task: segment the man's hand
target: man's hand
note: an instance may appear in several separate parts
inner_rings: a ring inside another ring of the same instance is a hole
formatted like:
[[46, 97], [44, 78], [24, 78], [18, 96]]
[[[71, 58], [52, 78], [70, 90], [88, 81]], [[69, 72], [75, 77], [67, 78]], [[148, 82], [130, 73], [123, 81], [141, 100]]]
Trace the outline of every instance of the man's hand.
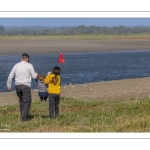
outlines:
[[9, 89], [7, 90], [12, 91], [12, 88], [10, 87], [7, 88]]

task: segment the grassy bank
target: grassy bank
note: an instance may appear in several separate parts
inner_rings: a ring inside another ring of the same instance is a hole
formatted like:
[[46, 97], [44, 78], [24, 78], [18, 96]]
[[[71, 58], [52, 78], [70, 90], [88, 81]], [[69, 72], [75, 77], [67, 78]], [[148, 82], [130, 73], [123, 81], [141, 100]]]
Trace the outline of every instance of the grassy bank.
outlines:
[[40, 39], [38, 40], [45, 39], [84, 39], [95, 40], [110, 39], [150, 39], [150, 34], [134, 34], [120, 35], [112, 34], [108, 35], [104, 35], [100, 34], [102, 35], [46, 35], [40, 36], [42, 35], [37, 35], [33, 36], [33, 35], [30, 36], [26, 35], [22, 35], [24, 36], [20, 35], [16, 36], [17, 35], [11, 36], [4, 36], [6, 35], [2, 36], [1, 34], [0, 39], [1, 40], [19, 40], [17, 39], [21, 40], [25, 40]]
[[38, 101], [32, 103], [30, 120], [26, 122], [20, 122], [19, 108], [18, 106], [14, 106], [0, 107], [0, 132], [150, 132], [150, 99], [144, 99], [136, 100], [134, 99], [126, 101], [121, 100], [103, 101], [99, 102], [95, 101], [86, 101], [74, 99], [70, 99], [62, 98], [60, 102], [60, 116], [54, 119], [50, 119], [48, 115], [48, 103], [42, 103]]

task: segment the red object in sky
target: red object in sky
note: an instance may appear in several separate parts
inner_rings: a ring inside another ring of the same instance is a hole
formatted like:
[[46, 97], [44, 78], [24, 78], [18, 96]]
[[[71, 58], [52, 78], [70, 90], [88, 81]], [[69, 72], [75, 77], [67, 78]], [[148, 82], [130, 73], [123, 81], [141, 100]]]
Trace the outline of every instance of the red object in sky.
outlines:
[[65, 61], [63, 57], [63, 55], [64, 54], [60, 53], [60, 56], [58, 60], [59, 63], [64, 63]]

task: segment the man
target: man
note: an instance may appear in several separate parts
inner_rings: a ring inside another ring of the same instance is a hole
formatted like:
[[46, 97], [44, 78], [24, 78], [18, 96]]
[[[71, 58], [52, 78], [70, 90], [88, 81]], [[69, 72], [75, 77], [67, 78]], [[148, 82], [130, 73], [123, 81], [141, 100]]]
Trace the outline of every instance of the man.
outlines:
[[32, 99], [31, 94], [31, 78], [36, 79], [37, 77], [37, 73], [35, 72], [33, 67], [32, 64], [29, 63], [29, 55], [27, 53], [23, 53], [25, 54], [22, 54], [21, 62], [18, 63], [14, 65], [14, 66], [10, 73], [8, 78], [7, 83], [8, 90], [12, 91], [11, 83], [12, 85], [12, 78], [16, 77], [15, 78], [15, 87], [17, 95], [19, 98], [20, 109], [21, 121], [27, 121]]

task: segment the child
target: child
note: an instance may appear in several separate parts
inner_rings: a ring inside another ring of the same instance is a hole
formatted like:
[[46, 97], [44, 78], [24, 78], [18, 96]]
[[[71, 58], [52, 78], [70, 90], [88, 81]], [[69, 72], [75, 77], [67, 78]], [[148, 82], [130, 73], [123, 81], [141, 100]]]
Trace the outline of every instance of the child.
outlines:
[[48, 95], [47, 88], [44, 82], [44, 75], [40, 74], [39, 74], [36, 81], [38, 85], [37, 86], [38, 93], [41, 101], [44, 101], [46, 104], [46, 102]]
[[58, 116], [59, 114], [59, 108], [60, 94], [60, 90], [61, 92], [60, 87], [60, 68], [56, 66], [56, 67], [53, 68], [53, 72], [52, 74], [48, 74], [45, 79], [44, 81], [46, 85], [47, 83], [48, 85], [49, 101], [49, 114], [50, 118], [53, 118]]

